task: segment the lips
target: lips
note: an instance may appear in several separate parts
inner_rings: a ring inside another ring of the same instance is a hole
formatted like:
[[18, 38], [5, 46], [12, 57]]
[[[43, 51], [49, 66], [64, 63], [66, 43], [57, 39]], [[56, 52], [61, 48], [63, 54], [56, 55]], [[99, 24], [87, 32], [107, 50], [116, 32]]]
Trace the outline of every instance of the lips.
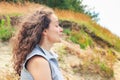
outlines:
[[60, 34], [59, 35], [59, 36], [63, 36], [63, 33], [62, 33]]

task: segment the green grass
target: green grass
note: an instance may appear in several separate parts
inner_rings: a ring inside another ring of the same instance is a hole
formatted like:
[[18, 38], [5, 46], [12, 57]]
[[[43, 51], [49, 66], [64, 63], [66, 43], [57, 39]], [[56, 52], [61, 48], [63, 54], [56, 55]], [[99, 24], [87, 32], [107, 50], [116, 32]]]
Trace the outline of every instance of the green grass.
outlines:
[[[75, 22], [82, 26], [83, 25], [89, 29], [90, 31], [95, 33], [95, 34], [103, 39], [113, 45], [115, 50], [119, 52], [120, 52], [120, 43], [119, 45], [120, 41], [120, 37], [115, 35], [116, 34], [111, 33], [111, 31], [110, 31], [104, 27], [103, 27], [95, 22], [89, 21], [90, 22], [84, 21], [80, 21], [76, 20], [78, 21], [72, 19], [72, 20], [68, 18], [66, 19], [61, 19], [63, 20], [67, 20]], [[83, 35], [84, 35], [84, 34], [83, 33]]]
[[79, 31], [78, 32], [76, 31], [72, 31], [70, 35], [70, 40], [75, 43], [81, 45], [79, 46], [83, 49], [87, 49], [85, 48], [92, 45], [92, 39], [86, 34], [88, 33], [86, 33], [82, 30]]
[[110, 68], [108, 68], [110, 67], [105, 64], [107, 63], [101, 62], [100, 61], [99, 65], [101, 72], [105, 73], [104, 76], [109, 77], [113, 77], [114, 75], [113, 70]]
[[10, 19], [10, 17], [8, 16], [6, 16], [6, 20], [4, 19], [0, 20], [0, 40], [5, 41], [9, 40], [12, 36], [12, 34], [14, 30], [11, 26]]
[[71, 32], [70, 29], [64, 29], [63, 32], [67, 35], [69, 36]]

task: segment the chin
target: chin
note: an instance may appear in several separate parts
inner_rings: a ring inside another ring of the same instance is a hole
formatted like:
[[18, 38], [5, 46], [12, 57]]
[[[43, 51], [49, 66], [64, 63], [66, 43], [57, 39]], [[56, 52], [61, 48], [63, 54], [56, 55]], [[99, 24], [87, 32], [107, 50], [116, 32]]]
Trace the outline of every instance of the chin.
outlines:
[[57, 42], [60, 43], [62, 41], [60, 40]]
[[61, 41], [61, 39], [57, 40], [56, 39], [55, 43], [60, 43]]

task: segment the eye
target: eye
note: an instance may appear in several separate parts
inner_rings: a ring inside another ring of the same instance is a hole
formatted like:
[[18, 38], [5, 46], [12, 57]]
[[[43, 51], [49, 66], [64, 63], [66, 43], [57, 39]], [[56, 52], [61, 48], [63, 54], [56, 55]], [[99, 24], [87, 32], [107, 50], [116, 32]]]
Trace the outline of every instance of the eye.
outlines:
[[56, 27], [59, 27], [59, 24], [57, 24]]
[[56, 27], [59, 27], [57, 24]]

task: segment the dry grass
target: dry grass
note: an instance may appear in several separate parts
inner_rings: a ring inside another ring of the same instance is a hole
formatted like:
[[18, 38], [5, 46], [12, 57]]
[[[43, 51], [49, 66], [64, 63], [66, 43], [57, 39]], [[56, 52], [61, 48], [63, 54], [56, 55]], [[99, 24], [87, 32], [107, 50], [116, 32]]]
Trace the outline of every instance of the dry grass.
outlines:
[[[65, 45], [63, 46], [67, 46], [63, 49], [65, 49], [64, 52], [65, 54], [65, 50], [67, 54], [77, 55], [76, 56], [80, 58], [81, 63], [77, 64], [79, 63], [74, 62], [74, 66], [72, 64], [71, 67], [74, 67], [77, 66], [77, 72], [85, 74], [84, 73], [94, 74], [98, 74], [103, 77], [106, 78], [106, 77], [108, 78], [112, 78], [114, 75], [113, 70], [113, 66], [116, 59], [116, 57], [111, 50], [107, 49], [108, 48], [104, 49], [100, 48], [96, 46], [93, 50], [93, 47], [92, 49], [88, 47], [86, 50], [84, 50], [80, 49], [79, 45], [75, 44], [72, 44], [65, 41], [63, 41], [61, 42]], [[59, 53], [61, 51], [60, 49]], [[78, 60], [77, 62], [79, 62]], [[76, 59], [77, 61], [77, 58]]]
[[19, 76], [17, 75], [12, 71], [5, 69], [7, 70], [1, 71], [0, 72], [0, 80], [18, 80], [19, 78]]
[[69, 10], [65, 10], [55, 9], [55, 11], [57, 15], [60, 19], [65, 19], [66, 21], [66, 19], [74, 21], [79, 21], [77, 20], [82, 21], [87, 21], [87, 22], [91, 21], [90, 17], [81, 13], [75, 12]]
[[[6, 64], [8, 65], [8, 67], [7, 67], [2, 68], [2, 70], [0, 70], [0, 80], [18, 80], [19, 78], [19, 76], [15, 74], [14, 70], [10, 68], [12, 68], [13, 67], [9, 67], [10, 64]], [[5, 61], [4, 63], [6, 63]]]
[[0, 15], [8, 15], [19, 14], [17, 15], [21, 14], [25, 14], [29, 12], [29, 13], [35, 9], [41, 6], [41, 5], [33, 3], [26, 2], [24, 5], [20, 3], [17, 4], [4, 2], [0, 2]]
[[[39, 4], [26, 2], [24, 5], [20, 3], [17, 4], [4, 2], [0, 2], [0, 15], [4, 15], [9, 14], [13, 15], [14, 14], [25, 14], [29, 12], [29, 13], [35, 9], [39, 7], [41, 7], [41, 5]], [[90, 17], [87, 16], [83, 14], [76, 12], [64, 10], [55, 9], [55, 13], [57, 14], [60, 19], [65, 19], [74, 20], [78, 21], [76, 20], [83, 21], [90, 21], [91, 20]]]

